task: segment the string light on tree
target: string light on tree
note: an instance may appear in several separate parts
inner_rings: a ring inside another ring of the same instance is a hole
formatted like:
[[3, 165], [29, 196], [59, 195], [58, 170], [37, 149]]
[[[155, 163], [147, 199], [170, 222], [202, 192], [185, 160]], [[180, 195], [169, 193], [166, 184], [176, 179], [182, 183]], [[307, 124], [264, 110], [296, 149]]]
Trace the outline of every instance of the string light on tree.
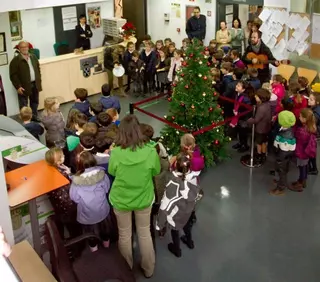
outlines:
[[198, 78], [199, 76], [201, 79], [202, 75], [203, 74], [198, 74]]
[[206, 95], [206, 93], [204, 91], [202, 95], [204, 98]]
[[199, 63], [201, 65], [204, 63], [200, 60]]

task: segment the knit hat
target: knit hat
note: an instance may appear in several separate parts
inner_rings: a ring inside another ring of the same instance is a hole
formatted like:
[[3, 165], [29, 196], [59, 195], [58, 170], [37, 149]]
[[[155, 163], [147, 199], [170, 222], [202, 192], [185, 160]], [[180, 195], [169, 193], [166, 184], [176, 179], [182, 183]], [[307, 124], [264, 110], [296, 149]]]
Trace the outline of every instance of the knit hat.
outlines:
[[77, 147], [80, 143], [80, 138], [76, 136], [71, 136], [73, 135], [69, 136], [68, 136], [66, 140], [67, 145], [69, 153], [70, 152], [71, 152], [77, 148]]
[[295, 125], [296, 121], [295, 115], [291, 112], [286, 110], [282, 111], [281, 111], [278, 116], [278, 121], [281, 127], [285, 128], [289, 128]]

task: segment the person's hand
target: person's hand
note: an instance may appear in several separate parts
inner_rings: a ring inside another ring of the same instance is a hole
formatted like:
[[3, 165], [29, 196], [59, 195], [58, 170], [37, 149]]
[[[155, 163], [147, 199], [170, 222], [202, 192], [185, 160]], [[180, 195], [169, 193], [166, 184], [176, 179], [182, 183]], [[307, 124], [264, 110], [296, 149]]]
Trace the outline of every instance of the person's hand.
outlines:
[[4, 233], [3, 232], [1, 225], [0, 228], [0, 255], [2, 255], [6, 257], [10, 257], [9, 256], [11, 253], [11, 249], [10, 245], [6, 242]]
[[258, 59], [257, 58], [253, 58], [252, 61], [253, 64], [257, 64], [258, 63]]
[[23, 95], [23, 94], [25, 90], [23, 87], [19, 87], [17, 91], [19, 93], [17, 94]]
[[136, 69], [136, 73], [137, 72], [140, 70]]

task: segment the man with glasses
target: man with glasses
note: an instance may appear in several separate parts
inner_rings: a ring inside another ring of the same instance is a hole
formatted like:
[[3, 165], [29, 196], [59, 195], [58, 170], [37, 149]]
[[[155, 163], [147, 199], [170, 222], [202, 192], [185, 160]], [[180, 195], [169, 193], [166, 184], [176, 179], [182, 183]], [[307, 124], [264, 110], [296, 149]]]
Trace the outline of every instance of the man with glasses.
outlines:
[[25, 41], [21, 41], [18, 45], [18, 53], [12, 60], [10, 64], [10, 79], [13, 85], [16, 89], [18, 94], [19, 107], [20, 109], [23, 107], [28, 106], [28, 99], [30, 102], [30, 106], [32, 110], [32, 120], [36, 122], [40, 122], [38, 115], [39, 96], [39, 92], [42, 91], [41, 80], [40, 66], [37, 57], [29, 52], [29, 43]]
[[203, 41], [206, 35], [206, 18], [204, 15], [200, 14], [200, 6], [199, 8], [198, 6], [194, 8], [192, 17], [188, 19], [186, 26], [186, 32], [188, 36], [188, 37], [191, 41], [194, 38], [196, 38], [202, 41]]

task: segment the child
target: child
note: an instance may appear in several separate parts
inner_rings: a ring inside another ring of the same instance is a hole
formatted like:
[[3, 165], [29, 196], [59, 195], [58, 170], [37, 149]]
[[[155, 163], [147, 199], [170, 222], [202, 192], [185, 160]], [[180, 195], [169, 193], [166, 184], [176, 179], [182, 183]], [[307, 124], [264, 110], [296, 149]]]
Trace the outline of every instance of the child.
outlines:
[[296, 140], [294, 136], [293, 129], [292, 127], [296, 124], [296, 119], [293, 113], [289, 111], [285, 110], [279, 113], [278, 117], [278, 121], [280, 128], [275, 138], [274, 145], [276, 156], [275, 171], [278, 173], [279, 177], [276, 188], [270, 191], [270, 194], [275, 196], [284, 194], [286, 188], [288, 188], [287, 177], [289, 170], [290, 163], [295, 151], [296, 145]]
[[144, 74], [145, 64], [139, 57], [139, 53], [136, 51], [134, 51], [132, 55], [132, 61], [129, 63], [128, 72], [130, 76], [133, 81], [134, 89], [134, 93], [137, 93], [138, 95], [142, 93], [142, 90], [144, 78]]
[[286, 81], [281, 75], [277, 74], [273, 76], [272, 81], [272, 85], [271, 83], [272, 89], [272, 93], [274, 93], [277, 97], [277, 102], [276, 113], [278, 113], [282, 110], [281, 105], [281, 101], [284, 99], [285, 95], [285, 85]]
[[184, 38], [182, 41], [182, 45], [181, 50], [183, 54], [184, 57], [186, 55], [186, 51], [191, 42], [189, 38]]
[[99, 127], [98, 130], [98, 136], [104, 135], [109, 129], [108, 130], [108, 126], [112, 124], [112, 119], [110, 115], [105, 112], [103, 112], [99, 114], [97, 118]]
[[[97, 162], [91, 153], [85, 151], [80, 153], [77, 174], [72, 179], [72, 183], [70, 189], [70, 197], [77, 205], [77, 220], [81, 225], [82, 223], [84, 231], [89, 233], [94, 232], [95, 226], [98, 226], [100, 234], [104, 247], [109, 247], [109, 235], [107, 232], [106, 219], [109, 215], [110, 209], [107, 198], [107, 194], [110, 188], [110, 182], [102, 167], [97, 166]], [[93, 253], [98, 250], [98, 239], [88, 239], [90, 249]]]
[[[59, 231], [62, 238], [65, 238], [64, 233], [64, 225], [68, 231], [71, 238], [81, 235], [81, 228], [77, 222], [76, 219], [77, 208], [74, 202], [70, 199], [69, 192], [70, 184], [66, 185], [53, 191], [48, 194], [51, 204], [54, 210], [57, 226]], [[69, 179], [71, 172], [69, 168], [64, 165], [65, 158], [62, 149], [55, 147], [47, 151], [45, 155], [45, 159], [47, 164], [55, 168], [68, 179]]]
[[125, 90], [125, 92], [128, 92], [130, 89], [131, 78], [129, 72], [129, 65], [132, 60], [132, 56], [134, 51], [135, 51], [135, 47], [134, 43], [130, 41], [130, 42], [127, 43], [127, 49], [124, 53], [123, 61], [124, 65], [123, 66], [125, 69], [125, 74], [128, 75], [127, 80], [127, 86]]
[[237, 94], [235, 104], [234, 102], [234, 107], [233, 111], [234, 115], [230, 123], [230, 127], [236, 128], [239, 140], [239, 142], [231, 147], [238, 150], [238, 152], [242, 153], [248, 150], [249, 148], [247, 141], [248, 137], [247, 124], [248, 115], [246, 115], [239, 117], [239, 114], [245, 111], [247, 111], [247, 109], [243, 107], [241, 107], [240, 103], [248, 104], [252, 104], [251, 103], [248, 92], [251, 86], [248, 82], [244, 81], [239, 81], [236, 86], [236, 90]]
[[230, 54], [231, 58], [233, 61], [233, 67], [235, 68], [246, 69], [246, 66], [242, 61], [239, 56], [240, 56], [239, 51], [237, 50], [232, 50]]
[[309, 97], [310, 93], [309, 86], [309, 82], [307, 78], [305, 77], [299, 76], [298, 78], [298, 82], [301, 88], [300, 90], [300, 94], [304, 95], [307, 99]]
[[299, 119], [301, 123], [301, 126], [297, 127], [295, 132], [296, 144], [296, 149], [297, 165], [299, 168], [299, 177], [297, 181], [293, 183], [289, 189], [296, 192], [302, 192], [305, 187], [306, 189], [306, 184], [308, 172], [308, 166], [309, 158], [315, 158], [316, 156], [317, 145], [316, 140], [316, 133], [317, 129], [316, 127], [315, 118], [311, 109], [305, 108], [300, 111]]
[[66, 126], [65, 131], [66, 137], [70, 136], [71, 135], [76, 135], [75, 121], [77, 114], [82, 113], [79, 110], [71, 108], [68, 114]]
[[89, 122], [87, 123], [83, 126], [84, 131], [83, 132], [83, 133], [87, 133], [92, 135], [95, 136], [97, 135], [98, 131], [98, 127], [97, 123], [91, 122]]
[[[104, 168], [106, 173], [108, 174], [108, 166], [110, 155], [109, 153], [111, 148], [114, 141], [114, 138], [110, 137], [109, 134], [106, 134], [106, 136], [99, 136], [96, 140], [95, 145], [95, 149], [96, 153], [94, 156], [96, 160], [98, 165]], [[111, 178], [112, 177], [108, 175], [111, 183]]]
[[[320, 93], [316, 92], [311, 92], [308, 102], [309, 107], [312, 109], [315, 118], [317, 130], [317, 132], [316, 134], [318, 139], [320, 135]], [[318, 173], [317, 165], [316, 161], [316, 157], [314, 158], [310, 158], [309, 160], [308, 167], [309, 165], [308, 174], [311, 175], [317, 175]]]
[[146, 42], [145, 47], [145, 49], [141, 52], [140, 57], [140, 59], [144, 62], [145, 66], [144, 79], [144, 92], [145, 94], [150, 93], [150, 95], [153, 91], [154, 87], [154, 78], [156, 71], [156, 62], [157, 60], [155, 51], [152, 50], [153, 46], [151, 42]]
[[159, 58], [158, 59], [156, 68], [157, 76], [157, 80], [160, 84], [160, 93], [164, 93], [165, 89], [166, 88], [167, 88], [169, 82], [168, 77], [168, 72], [170, 68], [170, 59], [166, 57], [166, 55], [165, 48], [160, 48], [162, 49], [158, 50], [159, 54]]
[[106, 111], [106, 112], [112, 119], [112, 123], [113, 123], [117, 126], [121, 125], [120, 124], [119, 115], [117, 111], [115, 110], [117, 109], [111, 108]]
[[88, 132], [83, 132], [80, 136], [80, 144], [82, 147], [84, 151], [88, 151], [92, 153], [95, 153], [95, 142], [96, 136]]
[[223, 51], [217, 48], [217, 41], [214, 39], [210, 41], [209, 46], [209, 51], [211, 56], [213, 56], [216, 60], [221, 61], [223, 57], [224, 54]]
[[38, 123], [34, 122], [31, 121], [32, 117], [32, 109], [29, 107], [22, 107], [20, 111], [20, 117], [26, 130], [31, 134], [38, 140], [40, 140], [40, 134], [41, 136], [44, 132], [44, 128]]
[[306, 98], [300, 93], [301, 88], [300, 84], [296, 82], [292, 82], [291, 84], [290, 82], [289, 89], [291, 94], [290, 98], [292, 98], [294, 105], [293, 112], [295, 115], [297, 120], [298, 118], [299, 120], [301, 110], [307, 107], [308, 103]]
[[103, 111], [103, 106], [99, 100], [98, 102], [90, 103], [90, 111], [91, 117], [89, 118], [89, 122], [97, 122], [97, 120], [96, 116]]
[[176, 72], [181, 68], [183, 60], [182, 56], [182, 52], [179, 50], [175, 50], [174, 52], [174, 56], [175, 57], [171, 58], [171, 63], [170, 68], [168, 74], [168, 79], [170, 82], [174, 82], [172, 81], [176, 80]]
[[254, 117], [248, 120], [248, 124], [255, 124], [255, 136], [257, 147], [257, 161], [260, 163], [264, 163], [266, 159], [267, 146], [268, 138], [268, 134], [270, 133], [272, 116], [271, 109], [269, 101], [271, 96], [271, 94], [268, 90], [264, 89], [260, 89], [256, 92], [255, 97], [257, 104], [257, 108], [256, 113]]
[[223, 76], [222, 81], [222, 93], [226, 91], [228, 84], [233, 81], [233, 68], [232, 63], [228, 62], [224, 62], [226, 63], [222, 63], [221, 68], [221, 72]]
[[160, 51], [163, 47], [164, 49], [164, 44], [163, 40], [157, 40], [156, 43], [156, 47], [155, 52], [156, 50], [157, 58], [161, 57], [160, 56], [159, 53], [159, 49]]
[[110, 108], [116, 108], [119, 114], [120, 114], [121, 108], [120, 103], [118, 97], [112, 96], [111, 95], [111, 90], [109, 84], [104, 84], [101, 89], [102, 96], [99, 101], [100, 101], [103, 106], [103, 110], [106, 110]]
[[248, 68], [247, 73], [248, 77], [249, 76], [247, 81], [252, 85], [255, 90], [257, 90], [261, 88], [261, 83], [259, 79], [258, 78], [258, 70], [255, 68]]
[[78, 113], [75, 118], [75, 125], [74, 125], [76, 130], [75, 134], [78, 136], [84, 131], [84, 127], [85, 125], [88, 121], [88, 119], [86, 115], [82, 113]]
[[[177, 157], [175, 170], [168, 176], [166, 188], [160, 207], [157, 225], [157, 229], [162, 230], [168, 224], [171, 229], [172, 243], [168, 244], [168, 250], [177, 257], [181, 257], [180, 240], [192, 250], [194, 247], [194, 243], [192, 239], [192, 212], [195, 207], [196, 200], [200, 191], [200, 189], [196, 182], [194, 174], [190, 171], [191, 165], [190, 156], [185, 153], [180, 153]], [[179, 229], [183, 229], [185, 235], [180, 238]]]
[[74, 105], [71, 107], [77, 109], [84, 114], [89, 118], [91, 117], [90, 110], [90, 104], [88, 100], [87, 99], [88, 95], [88, 91], [86, 89], [82, 88], [79, 88], [75, 89], [74, 93], [76, 97], [76, 99]]
[[174, 42], [171, 42], [168, 47], [168, 57], [170, 58], [174, 57], [174, 53], [176, 50], [176, 46]]
[[170, 43], [172, 43], [172, 42], [171, 38], [166, 38], [164, 41], [165, 47], [168, 48], [169, 48]]
[[45, 135], [47, 147], [52, 148], [50, 147], [54, 147], [56, 142], [60, 142], [65, 139], [65, 132], [64, 130], [65, 126], [65, 122], [62, 114], [59, 109], [60, 103], [59, 103], [57, 98], [53, 97], [49, 97], [51, 98], [46, 98], [44, 101], [44, 109], [42, 115], [41, 121], [43, 124], [46, 130], [46, 135]]

